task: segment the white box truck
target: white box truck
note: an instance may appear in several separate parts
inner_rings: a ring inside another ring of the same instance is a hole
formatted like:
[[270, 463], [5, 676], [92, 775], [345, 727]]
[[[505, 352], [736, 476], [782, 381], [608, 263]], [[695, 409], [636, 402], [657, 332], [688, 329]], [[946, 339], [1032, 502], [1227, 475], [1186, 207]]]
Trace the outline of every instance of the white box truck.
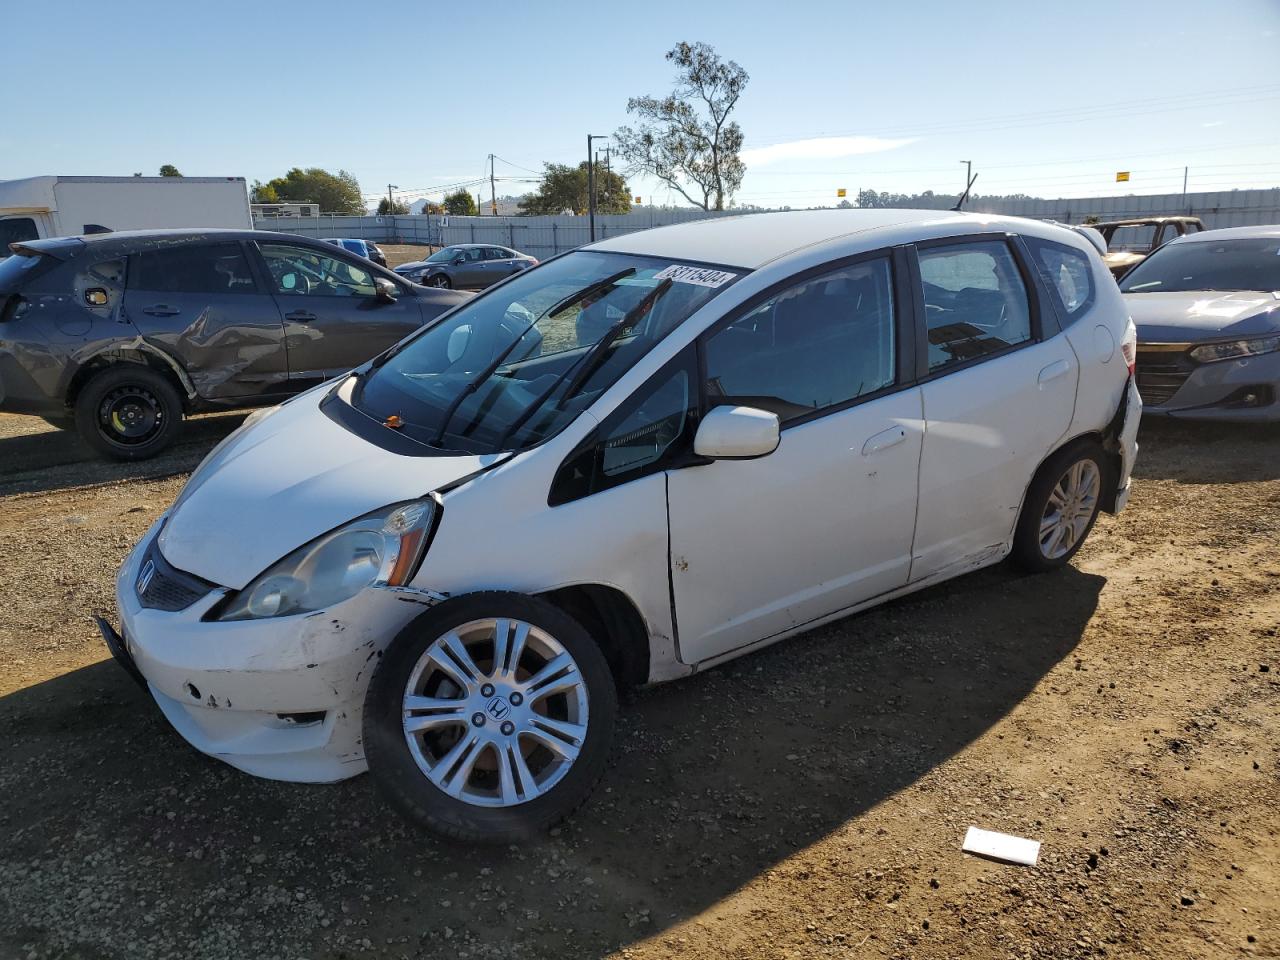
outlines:
[[247, 183], [243, 177], [127, 177], [39, 176], [0, 182], [0, 257], [9, 255], [8, 244], [32, 239], [118, 230], [199, 227], [252, 229]]

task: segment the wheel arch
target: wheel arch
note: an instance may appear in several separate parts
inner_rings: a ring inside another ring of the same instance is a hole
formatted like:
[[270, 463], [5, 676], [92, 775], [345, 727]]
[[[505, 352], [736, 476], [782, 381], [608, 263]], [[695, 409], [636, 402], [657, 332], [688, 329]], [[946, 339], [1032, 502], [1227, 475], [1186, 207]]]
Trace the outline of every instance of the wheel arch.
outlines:
[[69, 380], [64, 394], [66, 406], [74, 407], [77, 397], [86, 384], [100, 372], [123, 363], [139, 363], [166, 377], [184, 400], [184, 406], [189, 413], [197, 394], [189, 376], [178, 361], [165, 352], [139, 339], [133, 343], [114, 345], [79, 359], [79, 363]]
[[537, 594], [579, 622], [600, 645], [617, 683], [623, 687], [638, 686], [648, 682], [650, 667], [649, 632], [636, 604], [619, 588], [601, 584], [576, 584]]
[[1096, 447], [1102, 452], [1106, 474], [1103, 479], [1100, 508], [1105, 512], [1114, 513], [1118, 482], [1121, 470], [1121, 456], [1114, 439], [1118, 436], [1118, 430], [1112, 436], [1110, 423], [1107, 428], [1082, 432], [1060, 443], [1046, 454], [1030, 477], [1023, 495], [1023, 505], [1025, 505], [1026, 493], [1040, 476], [1046, 464], [1064, 451], [1077, 447]]

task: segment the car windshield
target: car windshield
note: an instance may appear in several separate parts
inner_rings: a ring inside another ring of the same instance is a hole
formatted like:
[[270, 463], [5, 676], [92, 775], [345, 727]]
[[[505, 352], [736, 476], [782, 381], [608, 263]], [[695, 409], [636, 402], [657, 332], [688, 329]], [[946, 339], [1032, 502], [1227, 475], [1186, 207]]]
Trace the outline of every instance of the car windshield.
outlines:
[[448, 262], [452, 261], [456, 256], [462, 253], [462, 249], [457, 247], [446, 247], [427, 257], [425, 262], [431, 263]]
[[396, 427], [408, 438], [443, 450], [487, 453], [526, 448], [559, 432], [679, 324], [738, 278], [740, 273], [631, 255], [578, 251], [536, 267], [462, 305], [412, 339], [375, 360], [351, 396], [356, 409]]
[[1109, 252], [1145, 252], [1150, 250], [1155, 238], [1156, 225], [1150, 224], [1121, 226], [1111, 228], [1103, 233], [1107, 238]]
[[1122, 279], [1121, 292], [1128, 293], [1174, 292], [1207, 290], [1222, 291], [1245, 290], [1271, 292], [1280, 290], [1280, 237], [1259, 237], [1229, 240], [1185, 242], [1161, 248], [1137, 266]]

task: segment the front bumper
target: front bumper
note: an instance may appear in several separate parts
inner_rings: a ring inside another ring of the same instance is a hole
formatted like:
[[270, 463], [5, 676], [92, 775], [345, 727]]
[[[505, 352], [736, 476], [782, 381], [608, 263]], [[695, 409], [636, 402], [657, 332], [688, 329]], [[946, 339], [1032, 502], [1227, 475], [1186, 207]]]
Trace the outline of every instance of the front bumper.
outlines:
[[433, 602], [429, 597], [404, 591], [370, 589], [323, 612], [269, 620], [222, 622], [201, 619], [227, 592], [218, 587], [183, 611], [170, 612], [142, 607], [135, 589], [143, 557], [163, 518], [130, 553], [117, 575], [116, 590], [124, 664], [130, 659], [163, 713], [177, 731], [197, 749], [249, 773], [271, 779], [302, 782], [332, 782], [353, 776], [366, 770], [361, 731], [364, 693], [383, 648], [407, 621]]
[[[1249, 422], [1280, 420], [1280, 352], [1239, 359], [1202, 363], [1191, 361], [1187, 353], [1195, 344], [1140, 344], [1138, 348], [1138, 375], [1146, 400], [1145, 415], [1185, 419]], [[1185, 346], [1185, 350], [1171, 349]]]

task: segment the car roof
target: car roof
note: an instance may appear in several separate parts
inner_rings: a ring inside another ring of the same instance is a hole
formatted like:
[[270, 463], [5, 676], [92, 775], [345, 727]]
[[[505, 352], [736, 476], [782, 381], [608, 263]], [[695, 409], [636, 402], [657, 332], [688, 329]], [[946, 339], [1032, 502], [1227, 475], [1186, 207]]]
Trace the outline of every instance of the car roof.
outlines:
[[957, 235], [1003, 230], [1049, 236], [1071, 233], [1060, 227], [1021, 218], [937, 210], [883, 208], [865, 209], [856, 208], [748, 214], [712, 218], [632, 233], [595, 243], [584, 249], [653, 256], [753, 269], [807, 247], [842, 239], [859, 241], [845, 246], [870, 249], [953, 232]]
[[1183, 236], [1178, 239], [1178, 243], [1209, 242], [1239, 239], [1280, 237], [1280, 223], [1271, 225], [1262, 225], [1221, 228], [1203, 231]]

